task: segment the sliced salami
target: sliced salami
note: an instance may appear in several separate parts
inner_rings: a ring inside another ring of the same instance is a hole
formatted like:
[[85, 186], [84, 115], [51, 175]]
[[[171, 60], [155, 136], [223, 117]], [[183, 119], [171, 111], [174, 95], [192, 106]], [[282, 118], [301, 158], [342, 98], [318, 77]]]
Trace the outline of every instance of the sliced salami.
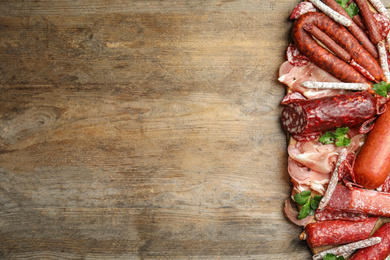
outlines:
[[291, 65], [299, 67], [303, 66], [309, 63], [309, 59], [307, 57], [300, 53], [300, 52], [293, 44], [289, 44], [286, 51], [287, 59]]
[[312, 3], [308, 2], [301, 2], [294, 8], [290, 16], [290, 19], [297, 19], [303, 14], [309, 12], [316, 12], [317, 10], [317, 9]]

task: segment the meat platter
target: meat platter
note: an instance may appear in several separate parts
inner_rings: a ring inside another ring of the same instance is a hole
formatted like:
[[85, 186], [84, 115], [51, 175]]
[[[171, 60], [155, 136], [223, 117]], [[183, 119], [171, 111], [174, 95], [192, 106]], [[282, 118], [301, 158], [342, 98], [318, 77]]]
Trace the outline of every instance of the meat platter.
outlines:
[[286, 94], [280, 103], [284, 106], [280, 119], [288, 137], [288, 172], [291, 178], [293, 189], [290, 197], [285, 200], [284, 210], [288, 219], [297, 225], [302, 226], [301, 240], [308, 245], [313, 254], [313, 259], [386, 259], [390, 254], [390, 112], [388, 106], [390, 87], [390, 74], [389, 70], [390, 54], [390, 14], [380, 0], [310, 0], [299, 3], [292, 11], [290, 17], [293, 21], [291, 41], [286, 50], [286, 60], [279, 68], [279, 81], [286, 85]]

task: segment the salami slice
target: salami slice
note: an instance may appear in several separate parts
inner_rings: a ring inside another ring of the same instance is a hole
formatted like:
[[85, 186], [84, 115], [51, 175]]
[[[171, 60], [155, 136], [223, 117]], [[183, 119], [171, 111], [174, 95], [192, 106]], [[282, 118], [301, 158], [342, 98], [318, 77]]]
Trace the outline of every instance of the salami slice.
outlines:
[[289, 44], [286, 52], [287, 58], [290, 63], [291, 64], [298, 67], [303, 66], [309, 63], [309, 59], [307, 57], [300, 53], [300, 52], [293, 44]]
[[316, 12], [317, 10], [317, 9], [312, 3], [308, 2], [301, 2], [303, 3], [299, 3], [293, 10], [290, 16], [290, 19], [297, 19], [303, 14], [309, 12]]
[[375, 225], [378, 218], [376, 217], [370, 217], [364, 221], [354, 221], [334, 220], [310, 223], [305, 227], [306, 241], [308, 246], [312, 248], [321, 246], [330, 245], [339, 245], [354, 242], [368, 238]]
[[292, 103], [286, 106], [282, 113], [282, 122], [285, 129], [292, 134], [307, 134], [315, 132], [321, 132], [331, 130], [337, 127], [349, 127], [360, 124], [375, 116], [376, 110], [376, 105], [375, 100], [368, 92], [353, 92], [355, 93], [342, 94], [334, 96], [308, 100], [304, 100]]

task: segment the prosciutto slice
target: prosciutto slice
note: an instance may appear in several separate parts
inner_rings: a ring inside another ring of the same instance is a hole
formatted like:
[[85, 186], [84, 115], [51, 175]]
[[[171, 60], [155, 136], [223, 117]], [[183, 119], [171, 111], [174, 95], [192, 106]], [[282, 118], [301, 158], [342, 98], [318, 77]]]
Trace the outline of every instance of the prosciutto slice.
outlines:
[[279, 76], [278, 80], [289, 87], [293, 91], [299, 92], [309, 99], [318, 98], [344, 93], [344, 91], [340, 90], [332, 90], [328, 89], [318, 90], [305, 88], [300, 84], [306, 81], [329, 82], [340, 82], [339, 80], [310, 62], [305, 65], [301, 66], [295, 66], [287, 61], [280, 66], [279, 71]]

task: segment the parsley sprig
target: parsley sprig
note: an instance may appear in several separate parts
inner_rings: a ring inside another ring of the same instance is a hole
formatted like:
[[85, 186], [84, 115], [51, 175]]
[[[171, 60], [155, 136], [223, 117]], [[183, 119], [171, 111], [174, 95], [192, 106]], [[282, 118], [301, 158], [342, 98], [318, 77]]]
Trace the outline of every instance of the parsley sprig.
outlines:
[[383, 97], [387, 97], [387, 92], [390, 91], [390, 84], [385, 83], [387, 82], [381, 81], [380, 83], [376, 84], [374, 84], [373, 89], [377, 94], [383, 96]]
[[349, 129], [348, 127], [343, 127], [345, 128], [337, 128], [335, 132], [327, 132], [323, 135], [321, 136], [319, 140], [321, 143], [328, 144], [334, 143], [337, 146], [349, 146], [351, 142], [351, 139], [350, 139], [345, 136], [347, 133]]
[[318, 208], [319, 203], [322, 198], [323, 197], [319, 195], [315, 195], [313, 198], [311, 195], [311, 191], [307, 190], [309, 191], [303, 191], [300, 193], [296, 193], [294, 197], [294, 200], [300, 205], [302, 205], [301, 209], [298, 216], [298, 219], [302, 219], [308, 216], [309, 215], [314, 215], [315, 210]]
[[329, 253], [327, 253], [323, 259], [326, 260], [344, 260], [346, 259], [342, 256], [337, 256], [333, 254]]
[[357, 5], [358, 4], [352, 3], [348, 6], [347, 7], [347, 3], [350, 1], [348, 0], [336, 0], [336, 1], [348, 14], [351, 18], [357, 14], [359, 13], [359, 9]]

